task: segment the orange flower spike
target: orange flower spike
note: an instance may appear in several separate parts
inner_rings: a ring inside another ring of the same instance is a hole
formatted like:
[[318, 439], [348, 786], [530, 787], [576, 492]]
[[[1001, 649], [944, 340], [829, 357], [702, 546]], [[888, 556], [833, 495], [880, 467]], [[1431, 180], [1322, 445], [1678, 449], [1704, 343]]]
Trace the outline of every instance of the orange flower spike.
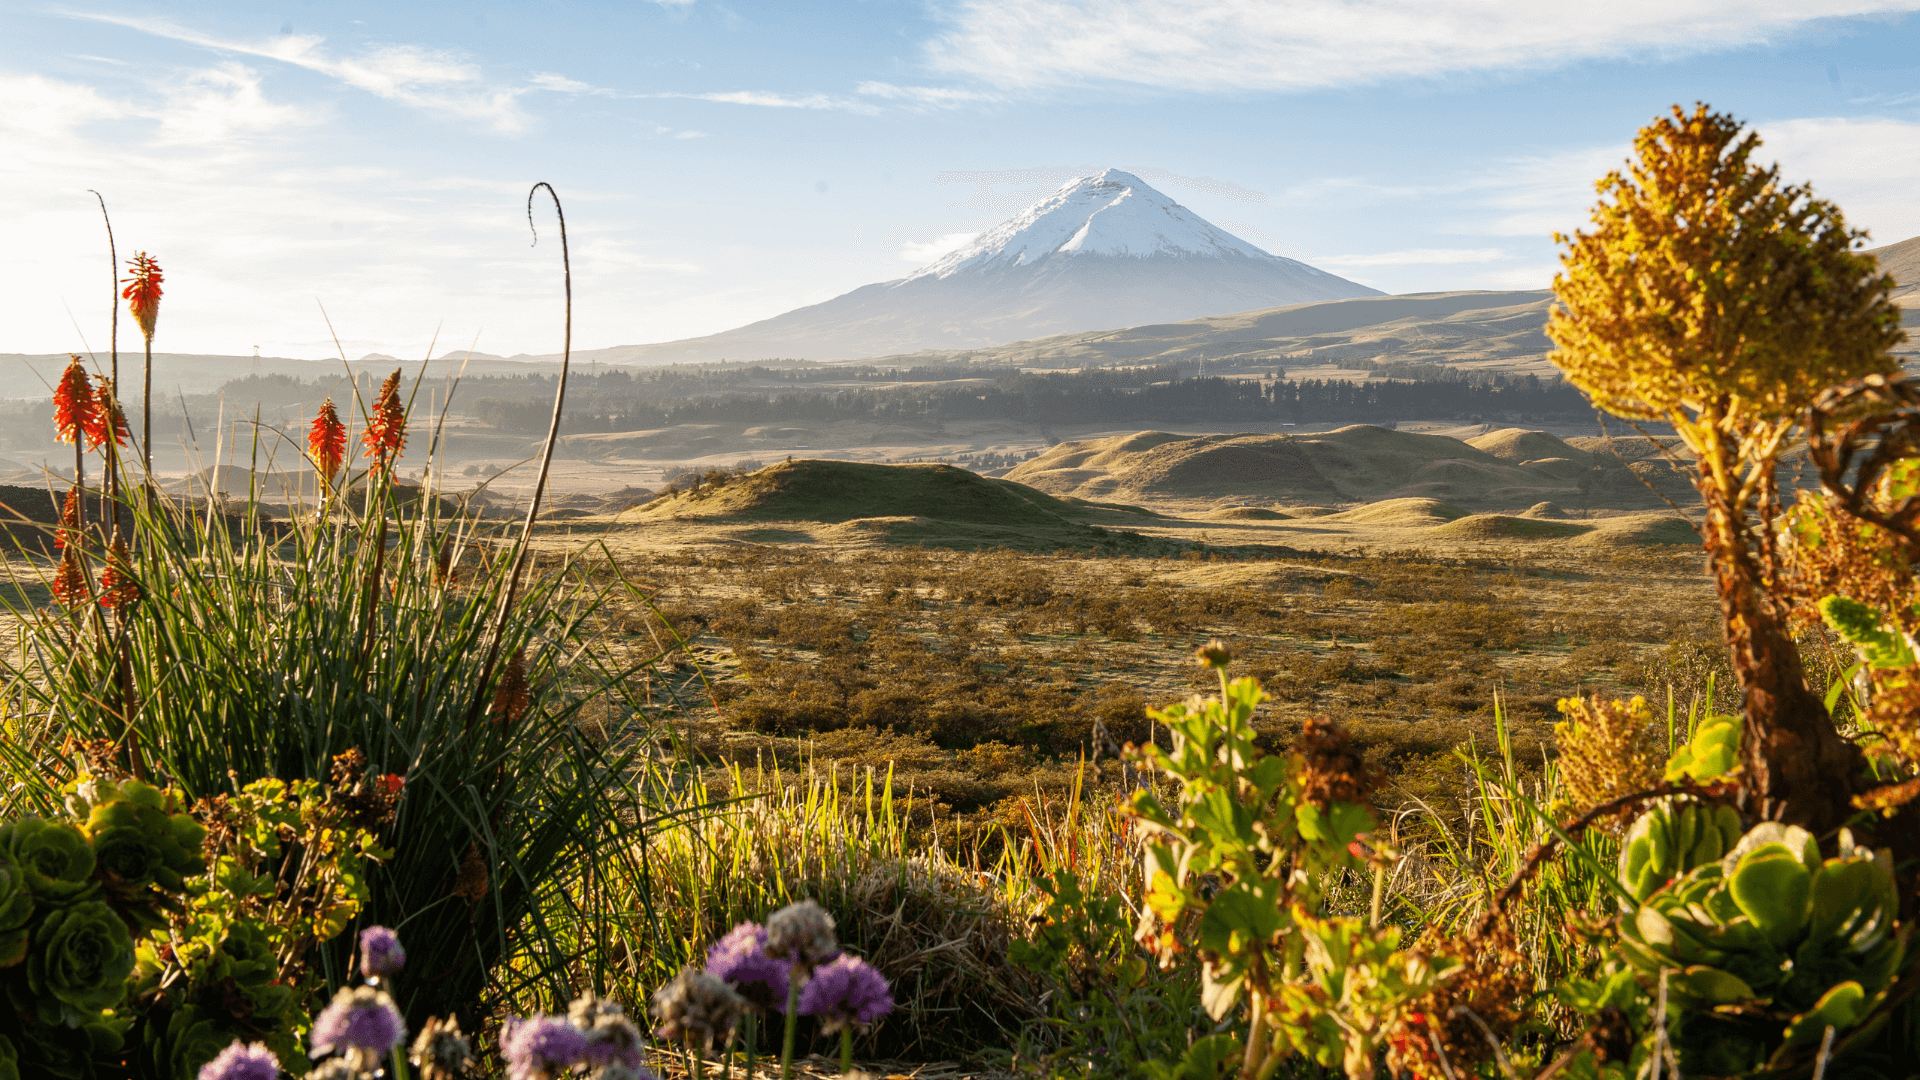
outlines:
[[333, 478], [339, 471], [345, 458], [346, 444], [346, 430], [338, 415], [330, 396], [324, 403], [310, 427], [308, 438], [309, 456], [325, 482], [330, 486]]
[[377, 468], [390, 469], [393, 461], [404, 447], [406, 418], [404, 405], [399, 394], [401, 371], [397, 369], [383, 383], [376, 397], [362, 441], [366, 448], [363, 456], [377, 458]]
[[162, 273], [158, 262], [144, 252], [139, 252], [128, 262], [132, 272], [121, 295], [129, 301], [128, 310], [140, 327], [144, 336], [149, 340], [153, 338], [161, 294]]
[[87, 595], [87, 584], [84, 572], [74, 549], [68, 547], [57, 567], [51, 585], [51, 590], [56, 601], [70, 608], [85, 602]]
[[60, 525], [56, 532], [55, 544], [56, 550], [66, 547], [70, 537], [75, 537], [79, 528], [81, 490], [77, 485], [70, 489], [65, 499], [60, 517]]
[[119, 405], [112, 380], [103, 377], [98, 379], [94, 391], [94, 406], [83, 428], [88, 449], [95, 449], [105, 444], [111, 436], [116, 446], [125, 446], [130, 437], [124, 412]]
[[79, 356], [71, 353], [71, 362], [63, 374], [54, 394], [55, 418], [58, 439], [62, 442], [75, 442], [83, 432], [90, 432], [98, 423], [95, 413], [97, 406], [90, 379]]
[[138, 582], [126, 572], [130, 558], [125, 542], [116, 541], [110, 549], [108, 566], [102, 574], [100, 582], [101, 590], [100, 604], [103, 608], [124, 610], [138, 602], [143, 595]]

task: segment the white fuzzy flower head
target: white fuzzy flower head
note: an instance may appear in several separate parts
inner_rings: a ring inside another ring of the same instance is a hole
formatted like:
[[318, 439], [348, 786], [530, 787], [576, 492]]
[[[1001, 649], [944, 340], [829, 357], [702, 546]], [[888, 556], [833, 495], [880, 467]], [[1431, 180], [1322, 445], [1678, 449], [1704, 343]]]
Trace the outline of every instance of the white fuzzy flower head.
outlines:
[[766, 954], [777, 959], [788, 959], [807, 968], [833, 959], [839, 953], [833, 918], [813, 900], [807, 899], [787, 906], [769, 916], [766, 922], [767, 939]]
[[698, 1044], [710, 1051], [717, 1041], [723, 1044], [730, 1040], [735, 1025], [749, 1004], [725, 981], [689, 965], [672, 981], [655, 992], [652, 998], [652, 1014], [658, 1024], [655, 1033], [662, 1038]]
[[412, 1047], [412, 1063], [419, 1069], [422, 1080], [450, 1080], [464, 1073], [473, 1062], [471, 1043], [461, 1030], [456, 1016], [442, 1020], [437, 1017], [428, 1020]]
[[568, 1020], [586, 1035], [589, 1045], [589, 1060], [617, 1063], [642, 1060], [644, 1044], [641, 1032], [618, 1002], [587, 992], [575, 999], [569, 1006]]

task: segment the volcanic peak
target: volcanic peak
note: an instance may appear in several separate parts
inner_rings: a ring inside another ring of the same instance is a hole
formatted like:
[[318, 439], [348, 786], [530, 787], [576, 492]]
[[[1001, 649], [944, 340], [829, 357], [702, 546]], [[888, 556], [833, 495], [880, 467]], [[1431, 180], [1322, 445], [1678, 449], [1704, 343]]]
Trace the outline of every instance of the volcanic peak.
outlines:
[[1030, 265], [1051, 257], [1093, 255], [1142, 259], [1158, 256], [1221, 258], [1235, 257], [1289, 265], [1318, 276], [1324, 273], [1297, 261], [1274, 256], [1213, 225], [1128, 172], [1109, 168], [1098, 175], [1071, 180], [1054, 194], [976, 238], [966, 246], [915, 272], [897, 284], [928, 278], [943, 279], [964, 271], [976, 272]]

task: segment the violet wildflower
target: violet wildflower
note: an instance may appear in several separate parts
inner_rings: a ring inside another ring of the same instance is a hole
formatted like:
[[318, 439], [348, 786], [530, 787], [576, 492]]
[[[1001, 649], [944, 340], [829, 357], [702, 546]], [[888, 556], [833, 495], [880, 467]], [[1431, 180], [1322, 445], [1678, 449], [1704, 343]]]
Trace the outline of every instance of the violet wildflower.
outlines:
[[196, 1080], [277, 1080], [280, 1070], [278, 1058], [261, 1043], [245, 1044], [236, 1040], [199, 1070]]
[[570, 1005], [568, 1019], [586, 1037], [585, 1063], [591, 1066], [615, 1064], [632, 1069], [639, 1069], [643, 1059], [643, 1039], [640, 1031], [618, 1003], [588, 992], [575, 999]]
[[371, 979], [387, 976], [403, 968], [406, 961], [406, 953], [394, 931], [381, 925], [364, 929], [358, 937], [362, 956], [361, 967], [364, 976]]
[[564, 1018], [542, 1016], [527, 1019], [509, 1018], [501, 1039], [501, 1052], [508, 1065], [508, 1075], [511, 1080], [553, 1080], [584, 1061], [587, 1051], [587, 1036]]
[[403, 1019], [386, 993], [369, 986], [341, 989], [330, 1004], [315, 1018], [311, 1033], [311, 1046], [314, 1054], [358, 1052], [355, 1056], [376, 1059], [390, 1052], [404, 1040], [406, 1032]]
[[724, 980], [690, 966], [683, 969], [675, 979], [654, 993], [650, 1011], [659, 1024], [654, 1033], [663, 1038], [711, 1050], [716, 1041], [724, 1043], [730, 1040], [734, 1027], [748, 1003]]
[[766, 953], [776, 959], [790, 959], [805, 969], [827, 961], [839, 954], [832, 917], [813, 900], [807, 899], [787, 906], [772, 914], [766, 922]]
[[769, 1009], [784, 1012], [793, 961], [772, 958], [766, 951], [768, 931], [754, 922], [742, 922], [707, 951], [706, 972], [726, 981], [755, 1009], [762, 1012]]
[[863, 960], [843, 954], [831, 962], [815, 968], [809, 981], [800, 993], [799, 1013], [821, 1017], [824, 1033], [833, 1034], [856, 1024], [863, 1031], [895, 1007], [887, 980], [874, 968]]

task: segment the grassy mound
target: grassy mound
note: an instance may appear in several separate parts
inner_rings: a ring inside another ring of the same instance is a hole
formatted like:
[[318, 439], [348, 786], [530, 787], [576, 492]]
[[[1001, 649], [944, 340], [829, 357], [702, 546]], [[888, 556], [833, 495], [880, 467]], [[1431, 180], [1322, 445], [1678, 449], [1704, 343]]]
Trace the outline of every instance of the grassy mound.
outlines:
[[1597, 522], [1600, 528], [1589, 538], [1589, 542], [1614, 545], [1682, 545], [1696, 549], [1700, 544], [1700, 536], [1688, 522], [1671, 514], [1656, 513], [1618, 517]]
[[1426, 498], [1401, 498], [1382, 501], [1335, 514], [1323, 515], [1330, 520], [1391, 526], [1427, 526], [1440, 525], [1465, 517], [1467, 512], [1448, 503]]
[[1219, 508], [1208, 512], [1205, 517], [1211, 520], [1281, 520], [1293, 516], [1268, 508], [1249, 506], [1233, 506]]
[[1504, 428], [1465, 440], [1467, 444], [1500, 459], [1518, 463], [1550, 458], [1563, 458], [1571, 460], [1583, 467], [1590, 466], [1590, 453], [1546, 432], [1517, 428]]
[[[1546, 435], [1547, 445], [1523, 466], [1451, 437], [1397, 431], [1369, 425], [1351, 425], [1328, 433], [1295, 435], [1237, 434], [1186, 436], [1153, 431], [1062, 444], [1008, 472], [1008, 478], [1060, 496], [1254, 500], [1282, 502], [1372, 501], [1406, 497], [1438, 498], [1490, 508], [1525, 505], [1548, 496], [1571, 498], [1583, 466], [1565, 455], [1588, 456]], [[1539, 468], [1541, 457], [1572, 469]]]
[[1586, 524], [1493, 514], [1483, 514], [1464, 517], [1441, 526], [1434, 533], [1453, 539], [1488, 540], [1517, 539], [1563, 539], [1582, 535], [1593, 531], [1593, 527]]
[[922, 518], [971, 524], [1016, 527], [1058, 527], [1075, 511], [1070, 504], [1019, 483], [990, 478], [945, 464], [888, 465], [811, 459], [774, 464], [751, 474], [661, 498], [632, 513], [641, 517], [710, 518], [761, 521], [811, 521], [837, 523], [869, 518]]

